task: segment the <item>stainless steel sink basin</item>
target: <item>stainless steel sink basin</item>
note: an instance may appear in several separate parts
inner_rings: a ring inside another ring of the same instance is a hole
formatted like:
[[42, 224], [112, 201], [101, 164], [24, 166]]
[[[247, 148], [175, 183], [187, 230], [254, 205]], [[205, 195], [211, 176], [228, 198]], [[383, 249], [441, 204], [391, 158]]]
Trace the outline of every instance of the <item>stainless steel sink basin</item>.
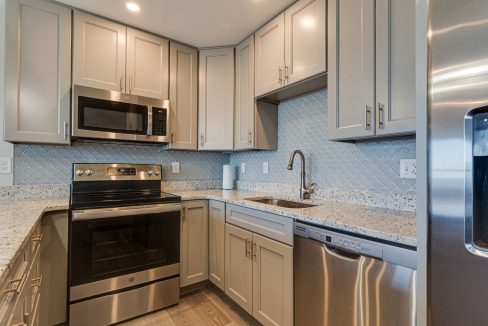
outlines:
[[316, 205], [306, 203], [298, 202], [297, 202], [285, 200], [273, 198], [255, 198], [257, 199], [250, 198], [252, 199], [247, 199], [247, 200], [259, 203], [281, 207], [288, 208], [304, 208], [318, 206]]

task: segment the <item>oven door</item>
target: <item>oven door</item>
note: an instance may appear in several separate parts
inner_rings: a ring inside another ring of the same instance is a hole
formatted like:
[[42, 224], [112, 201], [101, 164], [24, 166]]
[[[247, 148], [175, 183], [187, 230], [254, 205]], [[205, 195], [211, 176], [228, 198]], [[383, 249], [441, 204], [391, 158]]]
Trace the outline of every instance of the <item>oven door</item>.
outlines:
[[76, 138], [85, 138], [145, 142], [165, 143], [170, 141], [169, 120], [169, 101], [149, 98], [80, 86], [74, 86], [73, 93], [74, 102], [73, 107], [72, 124], [73, 128], [72, 135]]
[[71, 217], [70, 242], [70, 302], [125, 288], [179, 275], [180, 220], [181, 204], [157, 204], [140, 206], [72, 211]]

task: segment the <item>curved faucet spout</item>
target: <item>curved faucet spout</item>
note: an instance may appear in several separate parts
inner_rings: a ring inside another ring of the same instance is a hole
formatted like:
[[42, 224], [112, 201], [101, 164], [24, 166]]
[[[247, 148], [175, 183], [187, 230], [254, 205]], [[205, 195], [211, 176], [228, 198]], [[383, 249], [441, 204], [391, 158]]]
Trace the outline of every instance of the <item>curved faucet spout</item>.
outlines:
[[300, 150], [294, 150], [291, 155], [288, 164], [287, 169], [289, 170], [293, 170], [294, 160], [294, 159], [297, 154], [300, 155], [302, 167], [302, 169], [304, 169], [305, 163], [305, 157], [302, 151]]
[[291, 155], [288, 164], [287, 169], [289, 170], [293, 170], [293, 167], [294, 159], [297, 154], [300, 156], [301, 160], [301, 173], [300, 192], [300, 199], [309, 199], [310, 197], [310, 193], [313, 191], [311, 187], [307, 187], [306, 184], [305, 160], [305, 157], [302, 151], [298, 150], [294, 150]]

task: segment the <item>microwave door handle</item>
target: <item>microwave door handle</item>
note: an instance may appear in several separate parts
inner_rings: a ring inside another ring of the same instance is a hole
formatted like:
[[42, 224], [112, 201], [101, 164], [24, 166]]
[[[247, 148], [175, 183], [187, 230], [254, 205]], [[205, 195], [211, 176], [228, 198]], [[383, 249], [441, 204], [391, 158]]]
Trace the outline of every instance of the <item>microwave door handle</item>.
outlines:
[[147, 130], [146, 135], [148, 136], [152, 136], [153, 130], [153, 125], [152, 127], [153, 121], [152, 117], [153, 113], [153, 107], [149, 106], [147, 108]]

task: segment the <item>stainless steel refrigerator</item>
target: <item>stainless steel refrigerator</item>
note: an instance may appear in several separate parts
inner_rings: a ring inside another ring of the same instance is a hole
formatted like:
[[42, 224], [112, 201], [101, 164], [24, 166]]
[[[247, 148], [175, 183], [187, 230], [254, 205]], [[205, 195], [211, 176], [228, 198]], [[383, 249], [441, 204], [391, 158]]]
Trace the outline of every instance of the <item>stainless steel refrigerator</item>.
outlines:
[[488, 0], [429, 0], [429, 87], [428, 106], [430, 119], [428, 141], [428, 209], [429, 213], [428, 250], [428, 314], [430, 325], [488, 325]]

